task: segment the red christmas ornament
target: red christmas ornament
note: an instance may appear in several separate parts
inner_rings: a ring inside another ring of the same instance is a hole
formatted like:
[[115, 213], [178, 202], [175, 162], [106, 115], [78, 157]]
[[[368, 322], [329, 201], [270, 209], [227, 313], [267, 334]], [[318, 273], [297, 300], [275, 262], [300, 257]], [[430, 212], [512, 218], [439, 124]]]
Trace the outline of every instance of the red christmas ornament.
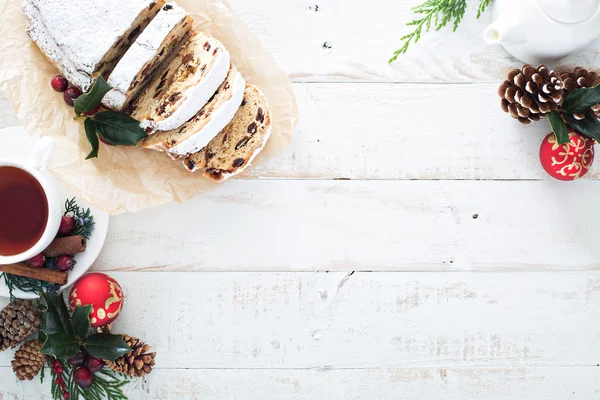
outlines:
[[76, 282], [72, 288], [69, 295], [69, 304], [72, 311], [78, 306], [82, 306], [91, 305], [90, 320], [92, 327], [102, 327], [114, 321], [122, 310], [123, 302], [123, 293], [120, 285], [111, 277], [105, 274], [99, 273], [90, 273], [85, 275]]
[[556, 179], [566, 181], [571, 181], [579, 178], [583, 176], [587, 173], [593, 162], [594, 158], [594, 141], [591, 139], [575, 131], [570, 130], [569, 135], [570, 141], [561, 145], [558, 144], [555, 134], [551, 133], [546, 136], [543, 141], [540, 148], [540, 161], [545, 171], [551, 176]]

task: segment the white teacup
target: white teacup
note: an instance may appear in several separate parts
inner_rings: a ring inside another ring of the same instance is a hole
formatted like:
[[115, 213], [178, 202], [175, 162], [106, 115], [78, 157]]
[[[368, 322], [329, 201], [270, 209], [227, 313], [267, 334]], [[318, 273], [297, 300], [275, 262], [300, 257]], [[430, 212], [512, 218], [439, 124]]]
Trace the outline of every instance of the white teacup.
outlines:
[[9, 166], [18, 168], [28, 173], [38, 181], [42, 188], [46, 197], [48, 208], [48, 219], [45, 230], [35, 245], [20, 254], [7, 256], [0, 255], [0, 265], [12, 264], [25, 261], [37, 255], [47, 248], [56, 236], [59, 230], [62, 214], [62, 204], [58, 189], [47, 169], [48, 164], [54, 152], [55, 144], [52, 138], [48, 137], [42, 137], [34, 147], [27, 161], [22, 161], [10, 159], [4, 159], [0, 158], [0, 167]]

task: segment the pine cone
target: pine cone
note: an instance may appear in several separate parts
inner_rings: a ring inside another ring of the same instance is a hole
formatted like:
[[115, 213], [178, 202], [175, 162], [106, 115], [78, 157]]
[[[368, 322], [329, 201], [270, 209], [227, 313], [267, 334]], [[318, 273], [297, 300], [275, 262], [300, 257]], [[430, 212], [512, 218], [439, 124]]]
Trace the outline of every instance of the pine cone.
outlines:
[[39, 309], [33, 302], [22, 300], [17, 300], [4, 308], [0, 313], [0, 351], [15, 347], [33, 333], [40, 326], [41, 320], [41, 314]]
[[[596, 72], [587, 70], [577, 66], [572, 73], [566, 72], [561, 72], [560, 77], [564, 81], [566, 90], [565, 97], [569, 93], [581, 88], [589, 88], [597, 86], [600, 82], [600, 78]], [[600, 117], [600, 103], [592, 107], [592, 110], [598, 119]], [[585, 114], [573, 114], [573, 117], [580, 120], [585, 118]]]
[[142, 377], [148, 374], [152, 371], [152, 366], [154, 366], [156, 353], [146, 353], [152, 347], [138, 339], [127, 335], [123, 335], [123, 338], [132, 350], [131, 352], [118, 358], [113, 362], [106, 360], [107, 366], [117, 373], [122, 373], [134, 377]]
[[11, 363], [14, 372], [19, 380], [32, 380], [40, 371], [45, 365], [47, 360], [47, 356], [39, 352], [44, 342], [37, 340], [33, 340], [24, 343], [15, 353], [14, 358]]
[[502, 109], [513, 117], [519, 120], [521, 123], [528, 124], [532, 121], [538, 121], [541, 117], [550, 112], [557, 110], [564, 100], [565, 85], [557, 72], [549, 70], [546, 66], [540, 65], [537, 69], [526, 63], [521, 70], [515, 69], [510, 71], [506, 80], [501, 85], [498, 90], [498, 94], [502, 98], [501, 105]]

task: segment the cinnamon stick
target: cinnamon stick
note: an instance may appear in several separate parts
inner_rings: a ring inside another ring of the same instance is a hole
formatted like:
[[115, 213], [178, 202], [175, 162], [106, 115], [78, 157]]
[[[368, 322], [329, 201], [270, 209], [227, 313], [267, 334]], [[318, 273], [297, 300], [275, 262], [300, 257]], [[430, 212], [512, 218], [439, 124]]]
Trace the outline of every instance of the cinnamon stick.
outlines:
[[48, 268], [34, 268], [30, 267], [24, 263], [18, 263], [16, 264], [0, 265], [0, 272], [4, 272], [10, 274], [58, 284], [63, 285], [67, 283], [68, 279], [68, 273], [50, 269]]
[[87, 242], [84, 236], [81, 236], [71, 236], [59, 238], [55, 239], [43, 252], [43, 255], [47, 257], [57, 257], [65, 255], [71, 255], [83, 252], [86, 248]]

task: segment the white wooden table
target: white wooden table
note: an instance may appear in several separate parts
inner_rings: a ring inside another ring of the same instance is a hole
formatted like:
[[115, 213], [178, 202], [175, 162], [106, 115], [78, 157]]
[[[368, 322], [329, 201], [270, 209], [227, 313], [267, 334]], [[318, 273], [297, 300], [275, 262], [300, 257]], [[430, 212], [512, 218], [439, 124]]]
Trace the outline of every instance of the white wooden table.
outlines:
[[[213, 192], [184, 204], [172, 204], [142, 213], [113, 217], [108, 242], [94, 269], [110, 273], [125, 287], [126, 307], [114, 328], [145, 339], [158, 350], [157, 369], [145, 380], [129, 386], [130, 399], [403, 399], [485, 400], [600, 399], [600, 228], [598, 166], [583, 180], [569, 184], [548, 180], [536, 157], [546, 124], [523, 127], [500, 111], [496, 90], [509, 68], [520, 65], [499, 48], [486, 47], [480, 35], [491, 16], [475, 21], [472, 11], [457, 33], [428, 34], [417, 47], [391, 67], [386, 63], [417, 0], [325, 0], [315, 3], [292, 0], [231, 0], [233, 6], [292, 77], [302, 117], [292, 144], [284, 153]], [[0, 399], [48, 399], [48, 389], [36, 383], [19, 384], [9, 367], [12, 354], [0, 354]], [[600, 66], [599, 41], [591, 49], [562, 62], [566, 65]], [[18, 123], [8, 103], [0, 94], [0, 128]]]

